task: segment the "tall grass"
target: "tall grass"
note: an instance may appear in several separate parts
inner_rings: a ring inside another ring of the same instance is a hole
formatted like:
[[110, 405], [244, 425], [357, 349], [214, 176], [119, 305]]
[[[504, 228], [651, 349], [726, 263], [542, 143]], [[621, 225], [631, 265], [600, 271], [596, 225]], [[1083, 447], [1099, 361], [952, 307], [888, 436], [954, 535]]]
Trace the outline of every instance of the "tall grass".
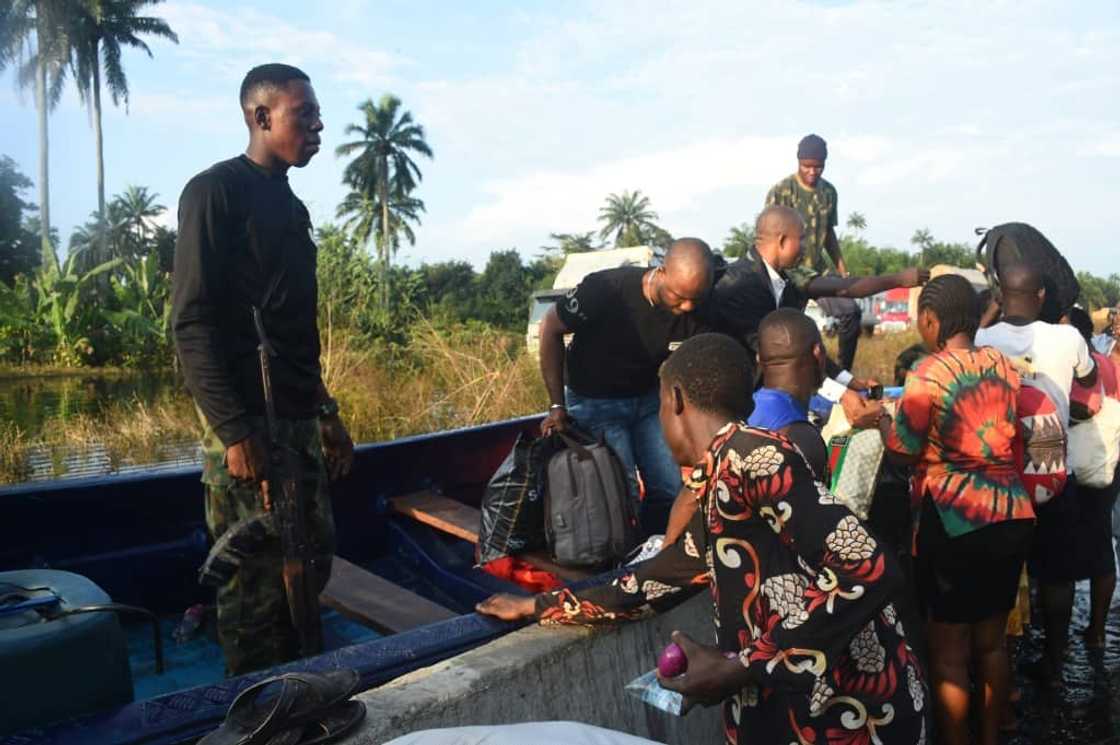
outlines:
[[[438, 327], [425, 319], [410, 330], [410, 343], [404, 347], [371, 343], [361, 337], [336, 327], [323, 340], [323, 378], [329, 389], [339, 401], [342, 417], [356, 442], [376, 441], [498, 420], [543, 411], [548, 401], [535, 361], [526, 354], [524, 337], [475, 324]], [[201, 431], [198, 416], [187, 392], [178, 390], [150, 403], [138, 401], [109, 405], [94, 413], [55, 417], [43, 423], [37, 432], [24, 431], [11, 421], [0, 421], [0, 483], [24, 481], [31, 476], [30, 459], [34, 455], [40, 469], [49, 460], [52, 475], [64, 475], [84, 454], [95, 450], [106, 458], [111, 469], [181, 457], [184, 449], [196, 441]]]
[[369, 352], [347, 341], [336, 348], [330, 368], [324, 367], [325, 383], [339, 401], [343, 418], [355, 441], [379, 441], [408, 435], [482, 423], [543, 411], [548, 401], [535, 361], [526, 354], [523, 337], [484, 326], [466, 325], [439, 328], [423, 319], [412, 328], [408, 347]]
[[[410, 435], [494, 421], [543, 411], [548, 401], [536, 361], [526, 353], [524, 337], [477, 324], [437, 325], [423, 319], [410, 328], [408, 346], [370, 343], [362, 337], [335, 326], [323, 339], [323, 376], [329, 390], [339, 400], [342, 416], [355, 442], [381, 441]], [[180, 389], [150, 403], [135, 401], [110, 405], [93, 414], [78, 414], [49, 420], [36, 432], [26, 432], [11, 422], [0, 422], [0, 483], [23, 481], [30, 477], [29, 456], [35, 455], [39, 463], [49, 461], [54, 475], [64, 475], [77, 454], [96, 448], [105, 455], [111, 468], [155, 462], [182, 455], [183, 450], [198, 439], [201, 424], [187, 392]], [[890, 384], [896, 355], [919, 338], [912, 332], [860, 339], [854, 373]], [[835, 355], [835, 339], [825, 341]]]

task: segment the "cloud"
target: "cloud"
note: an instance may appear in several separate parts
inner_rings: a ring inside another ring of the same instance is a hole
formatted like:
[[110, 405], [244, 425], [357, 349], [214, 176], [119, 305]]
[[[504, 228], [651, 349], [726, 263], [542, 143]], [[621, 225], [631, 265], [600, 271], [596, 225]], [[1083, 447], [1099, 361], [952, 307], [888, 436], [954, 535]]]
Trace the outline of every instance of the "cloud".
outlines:
[[1114, 130], [1107, 132], [1102, 132], [1097, 136], [1086, 141], [1077, 149], [1077, 155], [1084, 157], [1120, 157], [1120, 130]]
[[788, 170], [791, 137], [744, 137], [702, 141], [639, 156], [609, 161], [583, 168], [537, 171], [511, 178], [494, 180], [485, 183], [482, 188], [489, 196], [489, 201], [470, 210], [460, 227], [463, 233], [479, 241], [508, 240], [520, 230], [536, 228], [543, 233], [566, 226], [593, 224], [604, 195], [639, 188], [665, 216], [692, 207], [707, 194], [730, 187], [768, 184], [774, 174]]
[[385, 85], [399, 68], [408, 62], [402, 57], [350, 41], [330, 32], [295, 24], [250, 8], [236, 6], [221, 10], [195, 3], [171, 2], [161, 9], [162, 15], [180, 36], [179, 54], [196, 62], [213, 65], [228, 75], [240, 78], [250, 61], [279, 60], [305, 68], [310, 73], [325, 67], [330, 80], [368, 87]]
[[130, 94], [129, 114], [139, 116], [171, 116], [182, 117], [186, 111], [193, 122], [197, 122], [198, 118], [210, 115], [228, 115], [237, 112], [236, 101], [227, 96], [198, 96], [185, 91], [156, 93], [142, 92]]

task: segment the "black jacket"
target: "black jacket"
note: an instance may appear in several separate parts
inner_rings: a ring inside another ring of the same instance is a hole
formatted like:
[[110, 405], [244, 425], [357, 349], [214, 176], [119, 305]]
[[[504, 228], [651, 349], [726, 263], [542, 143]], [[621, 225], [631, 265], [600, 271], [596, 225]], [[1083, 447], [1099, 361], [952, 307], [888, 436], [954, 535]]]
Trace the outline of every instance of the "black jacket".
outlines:
[[[717, 269], [717, 276], [708, 312], [712, 315], [710, 324], [718, 330], [739, 340], [748, 350], [753, 360], [757, 360], [758, 346], [758, 328], [767, 314], [779, 308], [792, 308], [804, 312], [809, 300], [808, 295], [797, 287], [784, 271], [778, 272], [786, 281], [779, 303], [775, 301], [772, 282], [766, 265], [753, 246], [746, 255], [731, 263]], [[840, 367], [829, 358], [826, 365], [826, 373], [833, 378], [840, 372]]]

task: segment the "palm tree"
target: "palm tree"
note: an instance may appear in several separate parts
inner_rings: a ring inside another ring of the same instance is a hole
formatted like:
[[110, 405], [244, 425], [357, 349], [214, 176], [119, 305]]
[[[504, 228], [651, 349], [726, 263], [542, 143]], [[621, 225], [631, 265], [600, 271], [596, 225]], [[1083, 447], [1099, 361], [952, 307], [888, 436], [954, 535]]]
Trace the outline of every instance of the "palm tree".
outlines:
[[650, 207], [649, 198], [641, 194], [640, 189], [633, 192], [624, 191], [621, 196], [613, 193], [607, 197], [606, 204], [600, 211], [598, 220], [605, 225], [599, 232], [601, 238], [606, 241], [613, 236], [615, 247], [637, 246], [663, 239], [669, 234], [654, 223], [659, 217]]
[[72, 50], [71, 35], [75, 0], [8, 0], [0, 5], [0, 72], [14, 62], [18, 67], [16, 82], [20, 90], [33, 86], [38, 118], [39, 153], [39, 220], [47, 229], [41, 231], [41, 247], [44, 268], [58, 268], [58, 258], [50, 238], [48, 114], [59, 102]]
[[738, 258], [747, 255], [755, 243], [755, 234], [754, 225], [750, 223], [743, 223], [738, 226], [732, 227], [728, 236], [724, 241], [722, 252], [727, 258]]
[[857, 232], [862, 232], [867, 226], [867, 221], [864, 215], [859, 212], [853, 212], [849, 214], [846, 223], [847, 227]]
[[94, 132], [98, 198], [98, 212], [104, 219], [106, 206], [104, 173], [101, 92], [102, 69], [114, 105], [118, 105], [123, 101], [127, 109], [129, 94], [127, 77], [121, 63], [122, 46], [141, 49], [151, 58], [153, 53], [139, 35], [155, 35], [178, 43], [178, 37], [163, 19], [149, 16], [138, 16], [137, 12], [145, 6], [159, 4], [165, 0], [81, 0], [85, 8], [76, 16], [74, 36], [74, 62], [76, 83], [84, 101], [91, 106], [92, 121]]
[[132, 236], [138, 245], [143, 245], [147, 237], [147, 230], [155, 228], [154, 220], [166, 211], [166, 207], [156, 202], [158, 194], [152, 192], [146, 187], [129, 185], [123, 193], [119, 194], [114, 198], [112, 206], [119, 208], [121, 220], [125, 228]]
[[[432, 159], [433, 153], [426, 141], [423, 127], [415, 123], [410, 112], [401, 110], [401, 100], [387, 93], [375, 104], [370, 98], [357, 107], [363, 116], [363, 123], [347, 125], [346, 135], [358, 135], [360, 139], [339, 145], [336, 149], [337, 158], [358, 153], [344, 170], [343, 180], [357, 196], [349, 204], [345, 214], [355, 214], [375, 208], [381, 212], [378, 220], [367, 220], [371, 226], [376, 222], [378, 256], [384, 276], [382, 299], [384, 306], [388, 303], [388, 271], [392, 253], [398, 242], [394, 231], [408, 228], [409, 220], [417, 220], [417, 213], [423, 209], [423, 204], [406, 201], [423, 176], [411, 155], [418, 154]], [[411, 214], [390, 215], [395, 206], [411, 210]]]
[[[419, 214], [425, 211], [425, 205], [420, 199], [400, 194], [391, 195], [387, 210], [377, 198], [372, 199], [358, 191], [350, 191], [339, 205], [336, 213], [339, 218], [349, 216], [343, 225], [360, 244], [368, 243], [371, 237], [389, 235], [391, 253], [395, 254], [399, 247], [399, 238], [402, 233], [410, 245], [415, 245], [415, 234], [410, 223], [420, 225]], [[389, 220], [388, 231], [382, 223], [387, 215]]]
[[543, 250], [549, 253], [555, 253], [562, 256], [573, 253], [582, 253], [595, 251], [602, 248], [602, 244], [596, 244], [593, 231], [570, 234], [566, 233], [550, 233], [551, 239], [556, 245], [542, 246]]
[[926, 251], [933, 247], [934, 241], [932, 234], [928, 228], [923, 228], [915, 231], [910, 240], [911, 244], [919, 246], [921, 255], [920, 262], [920, 266], [925, 266]]

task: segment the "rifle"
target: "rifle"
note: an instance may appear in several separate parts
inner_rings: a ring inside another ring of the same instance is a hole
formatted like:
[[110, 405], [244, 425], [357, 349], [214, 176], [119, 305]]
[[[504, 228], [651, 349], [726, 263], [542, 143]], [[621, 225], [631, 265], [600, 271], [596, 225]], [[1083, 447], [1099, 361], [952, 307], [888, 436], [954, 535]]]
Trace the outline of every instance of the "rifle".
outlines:
[[271, 383], [270, 360], [276, 354], [266, 335], [260, 309], [255, 306], [251, 309], [259, 341], [258, 349], [269, 438], [269, 462], [266, 470], [272, 514], [280, 540], [283, 558], [283, 580], [292, 622], [297, 634], [301, 656], [305, 657], [318, 654], [323, 646], [318, 596], [318, 586], [312, 561], [312, 550], [307, 536], [305, 504], [295, 478], [300, 469], [296, 461], [297, 454], [281, 440]]

